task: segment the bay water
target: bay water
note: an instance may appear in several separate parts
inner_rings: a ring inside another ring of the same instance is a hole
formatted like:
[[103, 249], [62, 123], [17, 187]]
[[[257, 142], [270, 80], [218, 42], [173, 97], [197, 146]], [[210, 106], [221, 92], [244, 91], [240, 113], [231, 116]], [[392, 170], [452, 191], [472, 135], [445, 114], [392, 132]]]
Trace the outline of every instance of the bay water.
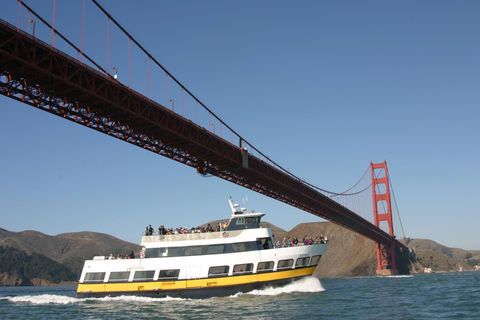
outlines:
[[190, 299], [170, 298], [148, 298], [131, 296], [81, 299], [76, 298], [76, 286], [34, 287], [0, 287], [0, 319], [7, 319], [246, 319], [480, 319], [480, 271], [473, 272], [442, 273], [385, 277], [368, 277], [329, 279], [305, 278], [280, 288], [269, 288], [222, 298]]

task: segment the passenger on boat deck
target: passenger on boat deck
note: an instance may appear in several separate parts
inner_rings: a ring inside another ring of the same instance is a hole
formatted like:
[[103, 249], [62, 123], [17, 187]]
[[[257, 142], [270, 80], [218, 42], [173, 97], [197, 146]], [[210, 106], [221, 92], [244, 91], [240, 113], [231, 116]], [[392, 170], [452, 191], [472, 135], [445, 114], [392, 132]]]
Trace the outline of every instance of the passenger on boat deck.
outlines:
[[281, 248], [281, 245], [279, 240], [277, 240], [276, 243], [275, 247], [277, 248]]
[[139, 257], [140, 255], [140, 259], [146, 258], [145, 257], [145, 251], [143, 248], [140, 252]]
[[167, 233], [167, 231], [163, 225], [161, 225], [158, 229], [158, 234], [161, 235], [166, 235]]
[[115, 259], [114, 258], [113, 254], [111, 253], [108, 259], [111, 260]]
[[298, 240], [296, 236], [294, 236], [293, 241], [293, 245], [296, 246], [298, 245]]
[[264, 240], [263, 245], [263, 249], [269, 249], [269, 246], [267, 240]]
[[130, 259], [130, 257], [128, 253], [125, 255], [125, 259]]
[[148, 226], [149, 235], [153, 235], [153, 227], [152, 229], [151, 225]]
[[131, 250], [130, 259], [134, 259], [135, 257], [133, 250], [132, 252]]
[[289, 236], [287, 240], [287, 245], [288, 247], [293, 246], [293, 244]]
[[287, 246], [286, 237], [283, 237], [282, 243], [282, 247], [286, 247]]
[[303, 243], [304, 245], [308, 245], [309, 243], [307, 235], [305, 235], [303, 239]]
[[116, 259], [121, 259], [121, 255], [119, 254], [118, 254]]

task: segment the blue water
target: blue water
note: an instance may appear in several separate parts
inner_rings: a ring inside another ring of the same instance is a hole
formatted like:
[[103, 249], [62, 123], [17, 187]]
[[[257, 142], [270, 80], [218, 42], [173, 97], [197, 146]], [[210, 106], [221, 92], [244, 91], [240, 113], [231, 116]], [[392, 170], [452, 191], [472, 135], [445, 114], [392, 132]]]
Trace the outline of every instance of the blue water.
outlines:
[[310, 277], [281, 288], [267, 289], [229, 297], [194, 300], [167, 298], [160, 299], [135, 297], [80, 299], [75, 298], [75, 287], [0, 287], [0, 319], [7, 319], [209, 319], [334, 319], [480, 319], [480, 272], [465, 272], [463, 273], [444, 273], [406, 276], [329, 279], [318, 279]]

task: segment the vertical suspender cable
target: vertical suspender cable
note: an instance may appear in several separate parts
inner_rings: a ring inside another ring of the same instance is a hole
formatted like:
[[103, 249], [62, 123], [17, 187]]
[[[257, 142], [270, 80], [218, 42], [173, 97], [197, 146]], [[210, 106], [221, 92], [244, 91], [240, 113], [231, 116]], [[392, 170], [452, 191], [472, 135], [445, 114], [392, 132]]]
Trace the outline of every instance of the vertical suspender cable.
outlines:
[[150, 89], [151, 73], [151, 59], [149, 56], [148, 61], [148, 97], [150, 101]]
[[83, 51], [84, 35], [84, 31], [85, 13], [85, 8], [86, 0], [83, 0], [82, 16], [82, 20], [81, 37], [80, 54], [80, 63], [82, 64], [83, 55]]
[[19, 30], [20, 17], [21, 9], [21, 0], [19, 0], [18, 9], [17, 24], [16, 29], [18, 33]]
[[131, 73], [131, 38], [129, 38], [129, 56], [128, 73], [128, 86], [130, 89]]
[[106, 48], [106, 65], [105, 72], [107, 76], [108, 74], [108, 68], [109, 50], [109, 30], [110, 18], [107, 17], [107, 31]]
[[51, 46], [52, 48], [55, 47], [55, 30], [54, 28], [55, 24], [55, 20], [56, 4], [56, 0], [54, 0], [53, 5], [52, 21], [51, 36]]

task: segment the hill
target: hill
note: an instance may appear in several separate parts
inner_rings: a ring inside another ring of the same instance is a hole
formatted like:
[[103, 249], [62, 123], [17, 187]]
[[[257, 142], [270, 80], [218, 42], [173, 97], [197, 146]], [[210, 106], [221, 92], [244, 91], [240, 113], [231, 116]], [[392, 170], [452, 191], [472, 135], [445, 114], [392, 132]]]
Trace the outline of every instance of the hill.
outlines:
[[413, 251], [415, 259], [414, 267], [416, 271], [421, 272], [427, 268], [431, 268], [433, 272], [464, 270], [474, 270], [474, 266], [480, 263], [480, 250], [465, 250], [457, 248], [450, 248], [427, 239], [408, 239], [407, 240], [408, 247]]
[[0, 246], [0, 282], [4, 285], [14, 286], [23, 285], [44, 285], [57, 284], [64, 281], [73, 281], [77, 280], [77, 276], [67, 267], [40, 254], [34, 253], [27, 255], [25, 251], [15, 248], [7, 246], [7, 247]]
[[66, 266], [79, 276], [85, 260], [97, 255], [121, 254], [122, 256], [132, 251], [139, 252], [140, 246], [116, 238], [107, 234], [92, 232], [87, 232], [65, 233], [54, 236], [50, 236], [37, 231], [33, 231], [11, 232], [0, 228], [0, 246], [10, 246], [21, 250], [30, 255], [34, 253], [42, 255], [47, 257]]

